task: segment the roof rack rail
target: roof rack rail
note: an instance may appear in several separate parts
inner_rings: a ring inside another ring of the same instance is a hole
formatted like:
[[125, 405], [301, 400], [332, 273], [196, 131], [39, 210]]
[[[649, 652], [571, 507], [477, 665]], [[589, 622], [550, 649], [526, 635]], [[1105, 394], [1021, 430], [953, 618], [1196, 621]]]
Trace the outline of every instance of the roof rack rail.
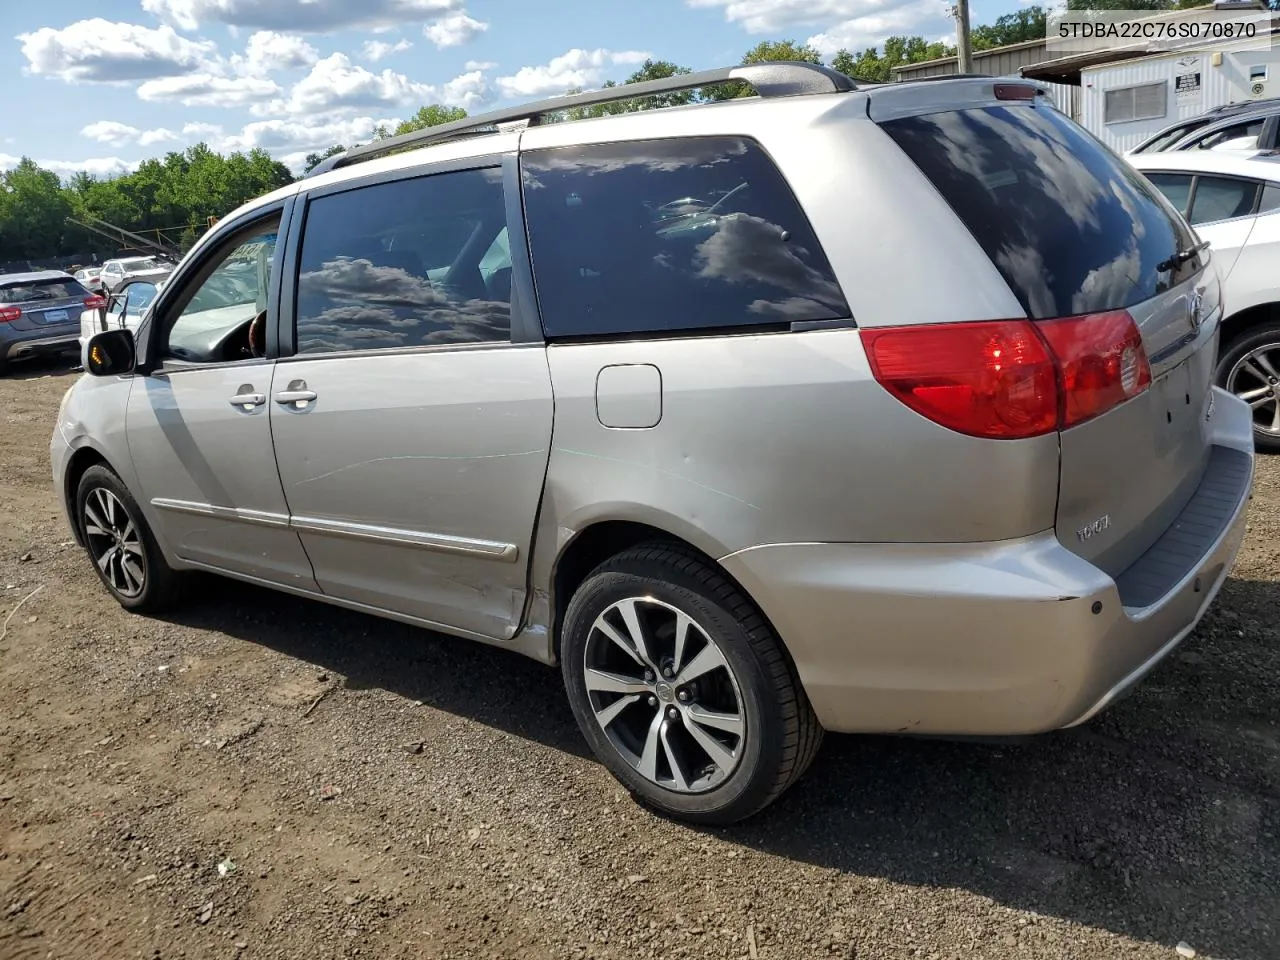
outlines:
[[356, 147], [321, 162], [308, 173], [310, 177], [408, 147], [418, 147], [473, 135], [496, 132], [501, 125], [525, 121], [535, 126], [541, 117], [569, 109], [634, 99], [657, 94], [678, 92], [731, 81], [743, 81], [750, 84], [762, 98], [776, 98], [814, 94], [848, 92], [858, 88], [848, 76], [823, 65], [785, 61], [714, 69], [543, 100], [431, 127]]

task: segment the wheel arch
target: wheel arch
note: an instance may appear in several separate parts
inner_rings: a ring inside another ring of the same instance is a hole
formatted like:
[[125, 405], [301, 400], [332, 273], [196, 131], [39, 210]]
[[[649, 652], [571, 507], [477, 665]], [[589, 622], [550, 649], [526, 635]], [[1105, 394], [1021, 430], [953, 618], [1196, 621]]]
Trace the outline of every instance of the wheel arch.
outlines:
[[1280, 322], [1280, 300], [1253, 304], [1227, 316], [1222, 322], [1219, 355], [1225, 352], [1235, 340], [1252, 328], [1266, 322]]
[[549, 583], [550, 643], [554, 663], [559, 661], [564, 617], [571, 598], [592, 570], [608, 559], [643, 543], [663, 543], [691, 552], [727, 580], [751, 602], [779, 643], [795, 676], [795, 665], [786, 643], [751, 592], [720, 563], [712, 552], [717, 546], [704, 541], [702, 545], [670, 531], [666, 525], [623, 519], [599, 519], [579, 529], [561, 548], [554, 562]]
[[64, 471], [63, 495], [66, 514], [69, 519], [74, 538], [79, 546], [85, 547], [83, 531], [80, 524], [76, 507], [76, 499], [80, 480], [91, 466], [101, 464], [119, 475], [119, 473], [104, 454], [94, 446], [86, 444], [75, 450], [68, 458]]

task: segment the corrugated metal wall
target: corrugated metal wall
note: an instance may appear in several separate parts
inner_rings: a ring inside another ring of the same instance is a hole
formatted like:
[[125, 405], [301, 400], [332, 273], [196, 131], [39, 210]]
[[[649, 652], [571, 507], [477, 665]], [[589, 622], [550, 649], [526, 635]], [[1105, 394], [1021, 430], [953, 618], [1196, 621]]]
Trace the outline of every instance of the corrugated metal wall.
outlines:
[[[1269, 64], [1271, 89], [1266, 95], [1280, 96], [1280, 49], [1222, 53], [1222, 66], [1212, 67], [1212, 52], [1195, 52], [1148, 58], [1081, 70], [1082, 83], [1079, 122], [1118, 153], [1130, 150], [1146, 138], [1181, 119], [1188, 119], [1219, 105], [1250, 99], [1248, 79], [1250, 65]], [[1167, 82], [1167, 113], [1163, 118], [1106, 124], [1104, 112], [1105, 91], [1156, 82]], [[1199, 95], [1179, 97], [1174, 90], [1175, 76], [1200, 73]]]

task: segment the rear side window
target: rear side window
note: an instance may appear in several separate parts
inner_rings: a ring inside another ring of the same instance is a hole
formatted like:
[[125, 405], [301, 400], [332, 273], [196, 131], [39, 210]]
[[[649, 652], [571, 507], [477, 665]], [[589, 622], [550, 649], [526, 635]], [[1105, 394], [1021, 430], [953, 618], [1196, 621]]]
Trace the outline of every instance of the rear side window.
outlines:
[[1173, 206], [1128, 165], [1060, 112], [1026, 106], [995, 106], [896, 119], [881, 125], [942, 194], [991, 259], [1032, 319], [1048, 319], [1123, 308], [1148, 299], [1194, 275], [1204, 264], [1195, 257], [1180, 266], [1176, 276], [1158, 267], [1175, 253], [1192, 248], [1196, 242]]
[[451, 172], [372, 185], [314, 199], [309, 203], [303, 235], [296, 301], [297, 352], [301, 354], [501, 341], [510, 339], [510, 260], [505, 243], [506, 216], [501, 170], [495, 168]]
[[69, 299], [83, 299], [91, 294], [75, 279], [54, 279], [31, 281], [4, 285], [0, 285], [0, 303], [11, 304]]
[[1259, 213], [1265, 213], [1280, 210], [1280, 184], [1272, 183], [1268, 183], [1264, 188], [1259, 209]]
[[1197, 181], [1191, 212], [1190, 221], [1195, 225], [1249, 215], [1254, 209], [1260, 184], [1255, 181], [1236, 179], [1200, 176]]
[[1150, 173], [1146, 176], [1180, 213], [1185, 215], [1188, 210], [1191, 193], [1192, 175], [1169, 173]]
[[530, 244], [545, 333], [549, 337], [602, 336], [749, 327], [848, 317], [846, 302], [806, 216], [775, 165], [756, 142], [739, 137], [708, 137], [591, 145], [524, 153], [522, 164]]

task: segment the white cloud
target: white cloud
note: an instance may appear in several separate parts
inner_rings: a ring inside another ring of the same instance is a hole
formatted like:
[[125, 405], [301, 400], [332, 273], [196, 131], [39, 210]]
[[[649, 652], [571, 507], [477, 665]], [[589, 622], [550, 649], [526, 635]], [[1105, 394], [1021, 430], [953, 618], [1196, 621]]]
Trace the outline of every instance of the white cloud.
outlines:
[[[105, 157], [103, 158], [91, 158], [79, 161], [71, 161], [36, 159], [35, 162], [41, 167], [52, 171], [63, 178], [79, 172], [85, 172], [97, 177], [109, 178], [132, 172], [139, 165], [137, 161], [127, 161], [117, 157]], [[22, 158], [6, 154], [0, 154], [0, 170], [7, 170], [17, 166]]]
[[183, 30], [195, 30], [201, 23], [218, 22], [232, 26], [310, 33], [358, 28], [375, 29], [437, 19], [461, 9], [461, 0], [142, 0], [142, 9]]
[[376, 73], [353, 63], [345, 54], [335, 53], [318, 61], [309, 73], [292, 88], [287, 99], [256, 105], [250, 109], [258, 116], [275, 116], [282, 113], [296, 115], [315, 115], [329, 112], [380, 109], [398, 106], [416, 106], [433, 102], [470, 108], [489, 99], [488, 83], [480, 72], [464, 74], [439, 87], [414, 81], [389, 69]]
[[194, 141], [220, 139], [223, 135], [223, 128], [219, 125], [199, 122], [185, 124], [181, 130], [182, 135]]
[[257, 103], [281, 94], [280, 86], [269, 79], [254, 77], [225, 77], [203, 72], [187, 76], [163, 78], [148, 81], [140, 85], [137, 92], [140, 98], [146, 101], [176, 101], [186, 106], [201, 107], [231, 107]]
[[157, 143], [179, 139], [178, 135], [164, 128], [144, 130], [116, 121], [107, 121], [103, 120], [87, 125], [80, 131], [84, 137], [116, 147], [120, 147], [135, 143], [141, 146], [149, 146]]
[[138, 140], [139, 145], [144, 147], [163, 142], [172, 141], [179, 139], [178, 135], [166, 128], [158, 128], [144, 131], [139, 135]]
[[885, 4], [863, 15], [844, 20], [809, 38], [807, 43], [824, 56], [831, 56], [843, 48], [854, 52], [873, 47], [880, 47], [889, 36], [909, 34], [928, 34], [946, 29], [946, 25], [951, 22], [949, 5], [943, 0], [913, 0], [896, 6]]
[[371, 62], [376, 62], [388, 56], [408, 50], [413, 46], [412, 42], [404, 38], [395, 43], [380, 41], [366, 41], [363, 45], [361, 51], [362, 58]]
[[346, 146], [370, 141], [377, 126], [383, 124], [392, 129], [401, 121], [393, 117], [377, 118], [365, 115], [352, 118], [317, 122], [307, 119], [267, 120], [250, 123], [239, 133], [224, 137], [221, 141], [222, 149], [246, 151], [255, 148], [265, 149], [275, 155], [288, 152], [304, 153], [322, 150], [336, 143]]
[[62, 29], [47, 27], [18, 36], [30, 73], [60, 78], [66, 81], [119, 82], [178, 76], [195, 70], [217, 50], [211, 41], [192, 41], [180, 36], [168, 25], [155, 29], [134, 24], [113, 22], [98, 18], [75, 22]]
[[842, 25], [865, 18], [883, 17], [894, 11], [915, 7], [924, 8], [924, 12], [914, 20], [907, 22], [921, 22], [932, 18], [937, 5], [929, 0], [685, 0], [690, 7], [722, 9], [726, 20], [741, 26], [749, 33], [758, 34], [774, 33], [798, 26], [838, 23]]
[[464, 9], [424, 26], [423, 34], [439, 48], [444, 48], [463, 45], [475, 38], [478, 34], [488, 30], [489, 24], [470, 17]]
[[244, 55], [232, 57], [231, 65], [239, 72], [253, 76], [264, 76], [272, 72], [310, 66], [319, 59], [319, 53], [312, 45], [298, 36], [268, 31], [257, 31], [249, 38]]
[[469, 72], [476, 71], [486, 71], [494, 69], [499, 65], [495, 62], [470, 60], [465, 63], [464, 69]]
[[602, 81], [606, 66], [642, 63], [652, 55], [648, 53], [633, 51], [612, 52], [604, 49], [591, 50], [573, 49], [541, 66], [525, 66], [510, 76], [498, 77], [497, 83], [503, 96], [509, 98], [533, 97], [562, 94], [570, 88], [588, 88]]

